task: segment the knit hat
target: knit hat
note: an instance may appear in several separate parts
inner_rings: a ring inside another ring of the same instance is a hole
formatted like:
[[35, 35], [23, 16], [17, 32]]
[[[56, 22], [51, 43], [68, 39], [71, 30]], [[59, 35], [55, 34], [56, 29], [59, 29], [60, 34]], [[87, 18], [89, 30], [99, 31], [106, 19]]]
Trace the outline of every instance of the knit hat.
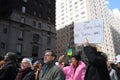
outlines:
[[32, 63], [30, 59], [28, 58], [24, 58], [23, 57], [22, 62], [26, 62], [29, 63], [29, 64], [32, 69]]
[[12, 61], [16, 62], [17, 61], [17, 57], [16, 53], [12, 52], [8, 52], [7, 54], [10, 61]]

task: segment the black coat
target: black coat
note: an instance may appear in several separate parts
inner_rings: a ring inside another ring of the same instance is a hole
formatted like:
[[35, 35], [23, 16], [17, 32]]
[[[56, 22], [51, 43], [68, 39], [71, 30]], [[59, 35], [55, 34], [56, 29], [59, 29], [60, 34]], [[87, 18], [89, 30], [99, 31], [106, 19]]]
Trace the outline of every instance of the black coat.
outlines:
[[34, 71], [32, 71], [30, 72], [24, 76], [23, 80], [35, 80], [35, 76]]
[[16, 80], [35, 80], [35, 75], [33, 70], [29, 67], [28, 68], [19, 70], [18, 74], [17, 75]]
[[97, 52], [98, 51], [94, 48], [90, 46], [86, 46], [85, 48], [84, 46], [84, 52], [86, 55], [88, 59], [89, 63], [85, 76], [85, 79], [83, 80], [110, 80], [109, 72], [108, 71], [106, 61], [107, 61], [106, 57]]
[[8, 62], [6, 62], [3, 67], [0, 71], [0, 80], [15, 80], [16, 74], [17, 74], [17, 70], [18, 70], [15, 64], [16, 63], [14, 63], [10, 61]]
[[117, 72], [118, 80], [120, 80], [120, 68], [117, 67], [116, 72]]

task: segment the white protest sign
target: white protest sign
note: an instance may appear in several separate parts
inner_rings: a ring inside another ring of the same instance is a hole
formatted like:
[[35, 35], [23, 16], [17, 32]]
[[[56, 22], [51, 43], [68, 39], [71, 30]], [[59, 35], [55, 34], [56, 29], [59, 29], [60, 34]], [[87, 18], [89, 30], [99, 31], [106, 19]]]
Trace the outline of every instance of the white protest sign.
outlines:
[[120, 61], [120, 55], [117, 55], [116, 58], [116, 62], [119, 63]]
[[101, 19], [97, 19], [95, 20], [94, 20], [86, 22], [75, 22], [74, 25], [74, 40], [75, 44], [79, 44], [84, 42], [83, 41], [85, 40], [86, 37], [88, 39], [89, 43], [102, 43], [103, 41], [103, 31], [104, 33], [103, 26], [103, 20]]

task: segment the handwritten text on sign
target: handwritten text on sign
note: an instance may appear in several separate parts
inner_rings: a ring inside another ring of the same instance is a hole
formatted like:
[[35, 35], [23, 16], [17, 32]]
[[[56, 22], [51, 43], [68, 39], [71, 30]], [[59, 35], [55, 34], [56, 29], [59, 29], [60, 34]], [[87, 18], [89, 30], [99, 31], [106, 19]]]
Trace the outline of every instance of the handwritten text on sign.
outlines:
[[95, 19], [97, 20], [87, 21], [89, 22], [78, 23], [74, 23], [74, 40], [75, 44], [83, 43], [83, 42], [85, 39], [86, 37], [90, 43], [102, 43], [103, 41], [103, 31], [104, 33], [103, 28], [103, 20], [101, 19]]

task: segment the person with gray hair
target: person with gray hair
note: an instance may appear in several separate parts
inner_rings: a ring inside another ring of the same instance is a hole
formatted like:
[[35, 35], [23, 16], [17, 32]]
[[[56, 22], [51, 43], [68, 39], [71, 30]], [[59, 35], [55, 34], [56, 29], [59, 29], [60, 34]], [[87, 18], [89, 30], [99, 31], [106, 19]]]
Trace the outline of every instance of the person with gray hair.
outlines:
[[21, 62], [21, 68], [18, 73], [16, 79], [17, 80], [35, 80], [35, 75], [33, 70], [31, 69], [33, 69], [31, 60], [28, 58], [23, 58]]

